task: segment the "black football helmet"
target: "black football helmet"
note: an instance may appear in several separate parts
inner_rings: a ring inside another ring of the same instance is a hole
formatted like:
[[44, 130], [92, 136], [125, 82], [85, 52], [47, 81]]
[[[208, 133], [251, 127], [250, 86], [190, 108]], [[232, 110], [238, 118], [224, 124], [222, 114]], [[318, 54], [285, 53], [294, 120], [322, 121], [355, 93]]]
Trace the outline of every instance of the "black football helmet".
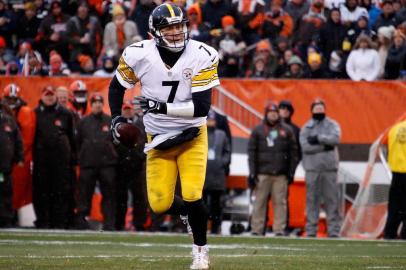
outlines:
[[[170, 3], [165, 3], [156, 7], [152, 12], [149, 18], [149, 28], [150, 32], [153, 36], [158, 46], [163, 47], [173, 52], [177, 52], [182, 50], [186, 45], [189, 39], [187, 24], [188, 20], [182, 10], [178, 7]], [[180, 24], [182, 28], [181, 32], [179, 34], [171, 35], [167, 35], [163, 36], [161, 29], [172, 25], [176, 25]], [[183, 40], [178, 41], [179, 35], [183, 35]]]

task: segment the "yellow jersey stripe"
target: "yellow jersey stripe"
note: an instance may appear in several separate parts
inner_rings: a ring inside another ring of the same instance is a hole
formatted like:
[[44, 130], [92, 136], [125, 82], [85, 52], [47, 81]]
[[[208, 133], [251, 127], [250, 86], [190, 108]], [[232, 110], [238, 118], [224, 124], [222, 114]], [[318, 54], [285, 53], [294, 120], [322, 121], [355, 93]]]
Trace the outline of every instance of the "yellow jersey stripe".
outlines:
[[200, 82], [192, 83], [192, 87], [204, 86], [208, 85], [213, 81], [218, 80], [218, 79], [217, 75], [215, 78], [214, 76], [211, 80], [204, 82]]
[[123, 79], [125, 81], [130, 84], [135, 84], [138, 80], [133, 70], [130, 66], [128, 66], [123, 57], [120, 57], [119, 62], [119, 66], [118, 64], [117, 70]]
[[212, 69], [212, 70], [201, 72], [200, 72], [192, 78], [192, 82], [197, 81], [207, 80], [211, 78], [216, 75], [217, 75], [217, 69]]
[[175, 17], [176, 16], [174, 11], [171, 5], [170, 4], [166, 4], [167, 7], [170, 13], [171, 17]]

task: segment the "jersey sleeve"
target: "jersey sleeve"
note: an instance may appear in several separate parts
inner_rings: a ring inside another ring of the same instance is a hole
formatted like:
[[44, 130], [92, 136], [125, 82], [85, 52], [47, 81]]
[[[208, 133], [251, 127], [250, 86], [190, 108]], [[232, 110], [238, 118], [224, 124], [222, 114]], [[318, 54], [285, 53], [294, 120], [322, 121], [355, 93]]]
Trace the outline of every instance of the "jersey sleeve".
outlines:
[[218, 70], [217, 72], [219, 60], [217, 51], [213, 48], [206, 45], [203, 52], [200, 52], [204, 55], [203, 61], [199, 61], [198, 71], [192, 78], [192, 93], [204, 91], [212, 88], [216, 86], [220, 85], [218, 74]]
[[129, 48], [126, 48], [123, 53], [119, 60], [119, 62], [118, 66], [116, 70], [116, 76], [121, 85], [126, 88], [130, 88], [134, 87], [138, 79], [133, 67], [136, 65], [135, 61], [136, 60], [131, 58]]

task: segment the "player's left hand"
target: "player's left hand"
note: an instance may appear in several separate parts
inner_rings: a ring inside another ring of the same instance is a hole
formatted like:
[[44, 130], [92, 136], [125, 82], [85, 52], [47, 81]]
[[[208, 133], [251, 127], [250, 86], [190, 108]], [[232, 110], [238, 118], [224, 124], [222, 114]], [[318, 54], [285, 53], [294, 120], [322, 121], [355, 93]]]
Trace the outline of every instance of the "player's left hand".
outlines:
[[139, 96], [135, 97], [135, 104], [139, 105], [141, 108], [144, 114], [151, 113], [155, 113], [166, 114], [167, 111], [166, 104], [152, 99], [147, 98], [143, 96]]

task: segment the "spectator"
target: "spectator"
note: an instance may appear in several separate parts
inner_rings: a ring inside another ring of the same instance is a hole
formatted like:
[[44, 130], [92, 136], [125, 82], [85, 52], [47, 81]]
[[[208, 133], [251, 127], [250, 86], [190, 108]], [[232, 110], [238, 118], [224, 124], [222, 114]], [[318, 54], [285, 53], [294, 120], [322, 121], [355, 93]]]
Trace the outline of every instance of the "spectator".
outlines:
[[296, 48], [300, 51], [301, 55], [305, 58], [307, 57], [306, 51], [308, 46], [315, 43], [319, 38], [320, 30], [327, 20], [324, 13], [325, 13], [324, 7], [323, 0], [313, 0], [310, 8], [307, 14], [304, 15], [300, 21], [297, 31], [293, 37], [293, 43]]
[[216, 127], [216, 114], [212, 109], [208, 115], [207, 123], [208, 135], [208, 158], [205, 183], [203, 193], [203, 199], [209, 210], [209, 219], [211, 222], [211, 233], [218, 234], [221, 232], [222, 215], [222, 197], [226, 187], [226, 168], [228, 167], [231, 160], [231, 151], [229, 139], [227, 137], [225, 132]]
[[334, 78], [341, 79], [348, 78], [347, 74], [345, 70], [345, 66], [347, 57], [348, 57], [346, 52], [340, 50], [336, 50], [331, 53], [330, 58], [328, 64], [328, 73], [330, 78]]
[[381, 13], [381, 9], [376, 6], [376, 1], [374, 0], [361, 0], [360, 6], [364, 8], [368, 11], [369, 19], [368, 25], [368, 29], [372, 29], [376, 22], [378, 18]]
[[327, 216], [327, 231], [329, 237], [339, 237], [341, 222], [341, 218], [339, 212], [339, 188], [337, 184], [338, 156], [337, 145], [339, 144], [341, 133], [339, 125], [333, 120], [326, 116], [326, 111], [324, 101], [316, 99], [311, 106], [312, 118], [303, 127], [300, 134], [300, 143], [302, 148], [303, 158], [303, 166], [305, 171], [306, 193], [306, 235], [311, 238], [316, 236], [319, 217], [319, 210], [321, 202], [324, 201], [324, 206]]
[[[300, 127], [296, 125], [296, 124], [292, 122], [292, 118], [294, 113], [294, 108], [290, 100], [281, 100], [278, 107], [279, 107], [279, 115], [281, 119], [281, 121], [288, 125], [294, 133], [298, 149], [298, 163], [299, 163], [302, 157], [302, 155], [299, 141], [300, 131]], [[293, 178], [288, 180], [293, 181]]]
[[224, 77], [237, 77], [240, 72], [240, 65], [242, 52], [246, 46], [244, 41], [242, 40], [240, 32], [235, 27], [235, 21], [233, 17], [227, 15], [222, 18], [222, 34], [217, 38], [214, 41], [218, 48], [220, 62], [218, 68], [219, 76]]
[[113, 77], [115, 74], [115, 66], [114, 59], [111, 57], [106, 56], [103, 58], [102, 67], [102, 68], [97, 70], [93, 75], [97, 77]]
[[284, 75], [288, 70], [288, 63], [291, 58], [293, 55], [293, 51], [290, 49], [284, 51], [284, 53], [280, 55], [279, 55], [277, 68], [275, 72], [275, 76], [278, 78], [280, 78], [284, 76]]
[[43, 20], [48, 14], [48, 9], [45, 1], [43, 0], [34, 0], [35, 7], [36, 11], [36, 16], [39, 20]]
[[67, 67], [65, 63], [63, 63], [63, 60], [61, 56], [55, 51], [51, 51], [49, 59], [49, 63], [50, 65], [48, 71], [48, 75], [51, 76], [68, 76], [70, 75], [70, 71]]
[[304, 78], [313, 79], [324, 79], [329, 77], [326, 71], [324, 66], [322, 64], [322, 58], [320, 54], [316, 52], [308, 53], [308, 57], [307, 61], [309, 68], [305, 71]]
[[65, 61], [68, 60], [68, 46], [67, 44], [68, 38], [66, 34], [67, 28], [67, 23], [70, 17], [62, 12], [61, 4], [58, 0], [54, 0], [51, 4], [50, 9], [51, 13], [46, 17], [44, 19], [39, 26], [37, 40], [41, 45], [41, 52], [43, 56], [49, 55], [52, 50], [57, 51], [62, 57]]
[[346, 28], [342, 25], [341, 20], [341, 15], [339, 9], [335, 8], [330, 11], [329, 19], [326, 24], [324, 24], [320, 30], [319, 41], [318, 46], [320, 49], [324, 58], [326, 59], [326, 62], [329, 62], [331, 54], [333, 51], [341, 49], [342, 44], [345, 36], [346, 36]]
[[232, 12], [237, 22], [237, 27], [241, 32], [242, 37], [245, 42], [250, 45], [256, 42], [260, 39], [259, 36], [259, 30], [262, 24], [264, 14], [265, 6], [265, 2], [262, 0], [254, 0], [250, 1], [238, 0], [232, 2]]
[[406, 36], [401, 30], [396, 30], [393, 36], [393, 43], [388, 52], [388, 53], [385, 65], [385, 79], [398, 79], [402, 71], [406, 69], [406, 42], [405, 44]]
[[23, 16], [19, 19], [16, 31], [17, 37], [19, 41], [19, 42], [26, 41], [31, 42], [29, 43], [34, 44], [34, 41], [37, 35], [38, 29], [41, 22], [41, 20], [36, 17], [36, 7], [34, 3], [32, 2], [28, 2], [24, 4], [24, 8], [25, 12]]
[[78, 189], [79, 193], [77, 206], [78, 220], [77, 229], [88, 229], [89, 227], [85, 218], [90, 214], [92, 197], [97, 183], [98, 181], [102, 195], [102, 211], [104, 219], [103, 226], [103, 230], [115, 230], [116, 204], [116, 176], [117, 154], [112, 143], [110, 129], [111, 117], [103, 113], [104, 98], [99, 94], [95, 93], [90, 100], [91, 104], [91, 113], [80, 120], [77, 129], [77, 138], [79, 157], [80, 172]]
[[95, 65], [93, 60], [91, 56], [84, 54], [80, 54], [78, 57], [79, 70], [76, 69], [75, 72], [76, 75], [90, 75], [94, 73], [95, 71]]
[[301, 59], [298, 56], [294, 55], [289, 59], [288, 64], [288, 69], [286, 73], [284, 74], [284, 78], [295, 79], [303, 78], [304, 76], [303, 63]]
[[294, 23], [294, 29], [295, 31], [299, 28], [299, 23], [303, 16], [309, 11], [310, 7], [309, 1], [307, 0], [290, 0], [292, 1], [287, 1], [285, 8], [285, 10], [291, 17]]
[[393, 4], [392, 0], [384, 0], [382, 3], [382, 12], [378, 17], [376, 22], [374, 25], [374, 30], [377, 31], [380, 27], [385, 26], [391, 26], [397, 27], [401, 22], [398, 21], [393, 6]]
[[380, 60], [380, 65], [379, 78], [383, 78], [384, 77], [386, 61], [388, 54], [388, 52], [391, 46], [392, 42], [392, 38], [394, 33], [396, 29], [392, 26], [383, 26], [378, 29], [378, 52]]
[[254, 58], [254, 61], [249, 68], [246, 75], [247, 77], [262, 78], [268, 78], [275, 77], [275, 72], [277, 68], [278, 62], [277, 58], [271, 46], [267, 40], [262, 40], [257, 43], [256, 50]]
[[68, 89], [64, 86], [59, 86], [61, 87], [57, 87], [56, 90], [57, 102], [63, 107], [67, 109], [69, 109], [69, 93]]
[[125, 224], [128, 201], [128, 191], [130, 191], [132, 198], [132, 205], [133, 209], [132, 218], [132, 223], [136, 231], [144, 231], [145, 227], [144, 226], [147, 220], [147, 212], [148, 206], [146, 188], [146, 181], [145, 166], [146, 156], [143, 151], [146, 140], [146, 134], [144, 133], [143, 116], [141, 110], [136, 110], [131, 102], [124, 102], [122, 109], [122, 116], [127, 119], [128, 122], [137, 126], [142, 134], [144, 135], [139, 143], [133, 147], [129, 148], [121, 144], [116, 145], [116, 150], [118, 154], [118, 163], [116, 172], [117, 176], [116, 186], [117, 202], [115, 230], [121, 230], [125, 229]]
[[15, 29], [17, 25], [17, 20], [15, 14], [11, 11], [6, 8], [6, 0], [0, 0], [0, 36], [4, 38], [8, 47], [12, 47], [12, 36], [15, 32]]
[[12, 227], [12, 221], [14, 216], [12, 204], [13, 193], [12, 186], [12, 178], [11, 174], [13, 165], [16, 163], [21, 167], [23, 166], [23, 148], [22, 141], [18, 126], [6, 104], [0, 102], [0, 143], [2, 146], [0, 149], [0, 228], [8, 228]]
[[15, 84], [9, 84], [4, 88], [1, 102], [7, 104], [11, 111], [13, 116], [16, 121], [20, 131], [23, 145], [24, 161], [23, 166], [18, 166], [13, 169], [12, 177], [13, 179], [13, 205], [14, 209], [18, 209], [23, 206], [31, 203], [32, 193], [32, 154], [36, 122], [34, 111], [27, 105], [26, 101], [22, 99], [20, 87]]
[[266, 12], [262, 29], [263, 33], [263, 38], [267, 38], [271, 40], [275, 40], [280, 36], [287, 38], [289, 38], [292, 34], [294, 26], [294, 23], [291, 17], [283, 10], [282, 5], [282, 0], [276, 0], [272, 2], [270, 11]]
[[361, 34], [358, 38], [355, 45], [354, 50], [352, 50], [347, 60], [346, 66], [346, 70], [348, 75], [352, 80], [357, 81], [364, 80], [369, 81], [373, 81], [377, 79], [379, 75], [380, 65], [380, 61], [378, 53], [375, 49], [371, 39], [367, 35]]
[[33, 203], [36, 216], [35, 226], [38, 228], [45, 228], [66, 229], [70, 221], [69, 218], [73, 213], [69, 213], [72, 194], [72, 186], [70, 166], [75, 155], [74, 130], [72, 114], [69, 111], [58, 104], [54, 87], [48, 86], [42, 90], [40, 103], [35, 110], [37, 122], [35, 134], [33, 156]]
[[351, 27], [349, 27], [347, 32], [346, 39], [347, 40], [351, 43], [351, 46], [353, 46], [360, 35], [363, 34], [370, 37], [373, 41], [376, 37], [376, 32], [373, 30], [368, 29], [368, 17], [364, 16], [360, 16], [356, 23]]
[[403, 2], [403, 3], [399, 11], [397, 12], [396, 13], [397, 20], [398, 22], [402, 22], [406, 21], [406, 2]]
[[202, 16], [203, 22], [207, 22], [210, 26], [211, 29], [221, 29], [222, 25], [221, 22], [221, 18], [222, 18], [227, 15], [231, 15], [231, 7], [228, 0], [207, 0], [202, 6], [201, 10], [202, 12]]
[[29, 51], [23, 61], [22, 72], [23, 75], [26, 76], [32, 75], [33, 76], [38, 75], [43, 76], [48, 75], [48, 71], [44, 68], [44, 64], [42, 60], [42, 58], [39, 52], [35, 51]]
[[139, 32], [139, 33], [143, 39], [148, 39], [149, 26], [148, 25], [149, 16], [152, 12], [153, 9], [157, 6], [153, 0], [140, 0], [137, 4], [134, 12], [131, 16], [131, 20], [135, 22], [138, 28]]
[[71, 68], [75, 71], [79, 71], [79, 57], [82, 55], [87, 55], [94, 59], [95, 59], [101, 50], [102, 32], [101, 26], [96, 16], [89, 16], [89, 8], [88, 3], [84, 0], [82, 0], [79, 4], [77, 11], [77, 15], [69, 19], [67, 26], [67, 30], [66, 34], [67, 36], [70, 49], [70, 59], [69, 59], [72, 64]]
[[205, 43], [209, 42], [210, 37], [209, 33], [210, 27], [207, 23], [203, 23], [202, 20], [202, 15], [201, 8], [199, 2], [197, 2], [192, 5], [191, 5], [187, 11], [188, 18], [189, 22], [189, 32], [190, 38], [198, 41], [205, 42]]
[[104, 41], [103, 39], [104, 51], [109, 55], [118, 58], [121, 54], [124, 48], [135, 42], [143, 40], [139, 34], [137, 26], [133, 21], [127, 20], [124, 10], [120, 5], [116, 4], [113, 8], [112, 15], [113, 16], [112, 21], [107, 24], [104, 30]]
[[324, 3], [325, 7], [330, 10], [335, 9], [340, 9], [341, 6], [345, 4], [345, 0], [325, 0]]
[[253, 235], [263, 235], [265, 232], [265, 219], [269, 196], [271, 195], [272, 204], [274, 215], [273, 232], [278, 236], [283, 236], [286, 225], [287, 211], [287, 193], [288, 179], [293, 178], [298, 161], [297, 152], [297, 144], [293, 132], [288, 125], [280, 121], [278, 106], [271, 102], [265, 107], [264, 123], [255, 127], [251, 134], [248, 145], [248, 156], [250, 176], [248, 180], [251, 189], [255, 189], [256, 195], [251, 223]]
[[340, 6], [341, 18], [343, 24], [348, 27], [353, 23], [357, 21], [362, 16], [368, 17], [369, 15], [367, 9], [359, 6], [357, 4], [357, 0], [345, 0], [345, 4]]
[[389, 192], [388, 207], [388, 213], [384, 233], [384, 239], [396, 239], [398, 231], [400, 225], [403, 224], [400, 234], [400, 239], [406, 240], [406, 215], [405, 217], [406, 209], [406, 147], [405, 143], [406, 133], [406, 119], [391, 128], [388, 134], [388, 163], [392, 173], [392, 180]]

